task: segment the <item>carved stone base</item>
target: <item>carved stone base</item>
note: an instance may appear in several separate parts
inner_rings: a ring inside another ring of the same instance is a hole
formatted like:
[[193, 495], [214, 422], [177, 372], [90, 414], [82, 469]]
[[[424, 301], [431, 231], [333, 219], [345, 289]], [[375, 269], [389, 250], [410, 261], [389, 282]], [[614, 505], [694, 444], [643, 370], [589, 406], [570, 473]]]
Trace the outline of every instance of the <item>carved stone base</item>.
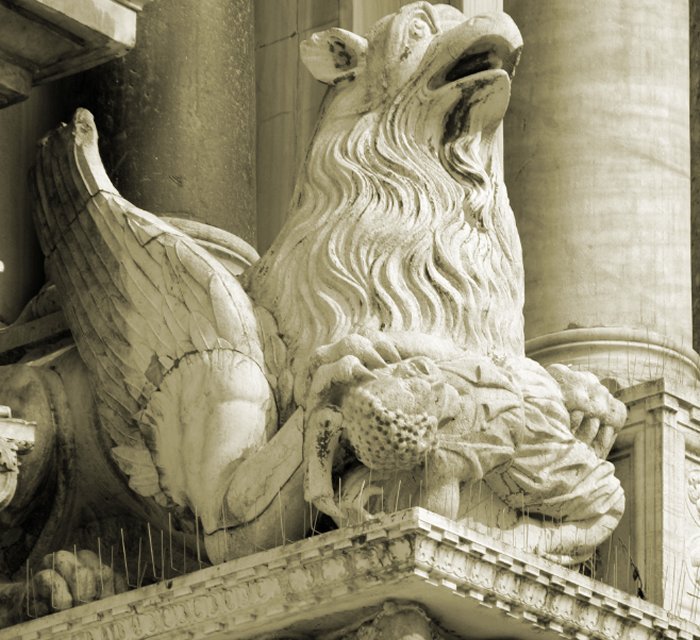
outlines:
[[387, 602], [379, 613], [359, 626], [354, 625], [349, 629], [345, 629], [324, 636], [324, 640], [393, 640], [443, 640], [448, 638], [428, 616], [423, 608], [412, 604]]
[[141, 639], [156, 637], [179, 638], [402, 638], [499, 638], [552, 638], [643, 639], [700, 638], [700, 628], [642, 600], [550, 562], [522, 552], [508, 544], [459, 527], [443, 518], [416, 507], [361, 526], [338, 530], [30, 622], [0, 632], [0, 639], [28, 640], [59, 639], [87, 640], [101, 638]]
[[[628, 553], [623, 550], [627, 546], [647, 599], [684, 618], [697, 621], [700, 617], [700, 389], [676, 384], [665, 378], [633, 386], [620, 392], [618, 397], [628, 405], [628, 422], [619, 435], [610, 457], [614, 464], [627, 498], [627, 509], [612, 539], [619, 550], [618, 565], [626, 564]], [[616, 579], [609, 582], [622, 589], [633, 589], [630, 572], [618, 571]], [[611, 554], [603, 548], [601, 554]]]

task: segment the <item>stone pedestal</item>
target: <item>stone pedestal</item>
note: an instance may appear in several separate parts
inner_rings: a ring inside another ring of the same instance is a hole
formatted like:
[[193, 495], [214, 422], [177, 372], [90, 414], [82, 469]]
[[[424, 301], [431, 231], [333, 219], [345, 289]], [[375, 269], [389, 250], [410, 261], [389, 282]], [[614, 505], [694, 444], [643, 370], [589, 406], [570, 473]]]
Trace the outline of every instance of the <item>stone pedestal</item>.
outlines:
[[[642, 589], [647, 599], [686, 619], [697, 620], [700, 616], [700, 398], [695, 394], [691, 395], [663, 379], [626, 388], [620, 395], [629, 408], [629, 421], [619, 436], [610, 458], [616, 464], [616, 472], [625, 489], [627, 504], [625, 516], [613, 536], [613, 548], [600, 551], [603, 558], [616, 556], [619, 567], [614, 579], [609, 573], [609, 582], [627, 590]], [[638, 580], [630, 576], [630, 561], [638, 570]]]
[[84, 75], [79, 90], [82, 95], [81, 105], [90, 109], [95, 115], [103, 143], [102, 152], [108, 172], [122, 195], [146, 210], [194, 219], [228, 230], [254, 245], [256, 234], [255, 207], [255, 79], [252, 0], [169, 0], [155, 0], [146, 6], [139, 19], [136, 49], [123, 59]]
[[585, 576], [523, 552], [507, 544], [466, 529], [420, 508], [393, 514], [373, 523], [341, 529], [19, 625], [0, 633], [0, 638], [19, 640], [117, 638], [183, 637], [227, 639], [260, 637], [332, 639], [353, 638], [411, 639], [438, 638], [517, 638], [547, 640], [563, 637], [574, 638], [657, 640], [661, 638], [690, 640], [700, 635], [700, 628], [654, 605]]
[[[518, 221], [524, 253], [526, 281], [525, 313], [529, 355], [546, 364], [556, 361], [578, 365], [626, 385], [663, 376], [692, 381], [698, 378], [698, 362], [692, 348], [690, 253], [690, 188], [688, 124], [688, 2], [676, 0], [661, 5], [651, 0], [604, 3], [543, 3], [538, 0], [506, 0], [504, 7], [515, 19], [526, 42], [505, 125], [506, 153], [506, 182]], [[673, 64], [668, 63], [668, 43], [673, 43]]]

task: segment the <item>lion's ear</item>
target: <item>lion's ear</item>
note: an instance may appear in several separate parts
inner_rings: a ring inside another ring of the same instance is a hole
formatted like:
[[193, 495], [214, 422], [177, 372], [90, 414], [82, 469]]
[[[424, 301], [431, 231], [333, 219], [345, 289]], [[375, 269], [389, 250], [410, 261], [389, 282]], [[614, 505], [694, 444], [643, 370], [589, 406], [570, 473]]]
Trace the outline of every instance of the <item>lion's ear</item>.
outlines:
[[304, 64], [316, 79], [327, 84], [334, 84], [343, 79], [355, 76], [364, 66], [368, 40], [349, 31], [338, 28], [332, 28], [325, 31], [313, 34], [310, 38], [301, 43], [300, 52]]

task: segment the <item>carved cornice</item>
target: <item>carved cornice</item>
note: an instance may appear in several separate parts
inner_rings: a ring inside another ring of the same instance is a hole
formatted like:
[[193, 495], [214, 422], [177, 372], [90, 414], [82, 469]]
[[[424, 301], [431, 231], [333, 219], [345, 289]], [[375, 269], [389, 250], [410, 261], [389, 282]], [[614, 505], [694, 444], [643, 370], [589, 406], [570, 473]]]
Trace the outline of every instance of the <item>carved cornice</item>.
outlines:
[[669, 416], [673, 416], [673, 424], [682, 431], [689, 452], [700, 456], [700, 388], [697, 384], [693, 385], [681, 384], [664, 377], [635, 385], [619, 391], [616, 395], [628, 407], [628, 419], [625, 427], [618, 436], [615, 447], [618, 451], [632, 445], [638, 429], [645, 425], [649, 412], [662, 412]]
[[136, 44], [136, 14], [146, 3], [142, 0], [82, 0], [78, 2], [60, 2], [56, 0], [15, 0], [10, 3], [0, 3], [0, 19], [5, 27], [0, 35], [0, 108], [27, 98], [32, 86], [84, 70], [123, 55]]
[[630, 639], [700, 639], [700, 628], [642, 600], [471, 530], [463, 530], [453, 523], [419, 508], [400, 512], [373, 523], [339, 530], [224, 564], [27, 623], [0, 632], [0, 639], [32, 640], [69, 638], [83, 640], [111, 637], [139, 639], [152, 637], [251, 638], [284, 632], [299, 637], [319, 637], [353, 623], [359, 625], [376, 613], [387, 600], [413, 601], [421, 606], [442, 627], [459, 636], [476, 637], [480, 634], [503, 637]]

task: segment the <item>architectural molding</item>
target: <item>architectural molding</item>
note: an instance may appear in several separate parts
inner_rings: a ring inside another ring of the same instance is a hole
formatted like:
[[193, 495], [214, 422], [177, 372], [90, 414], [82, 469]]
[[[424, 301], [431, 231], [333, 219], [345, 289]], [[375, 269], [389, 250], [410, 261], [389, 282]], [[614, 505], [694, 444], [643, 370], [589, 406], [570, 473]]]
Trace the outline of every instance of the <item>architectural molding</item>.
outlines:
[[700, 358], [689, 345], [682, 345], [663, 335], [647, 329], [624, 327], [588, 327], [584, 328], [573, 328], [536, 337], [526, 341], [526, 354], [544, 365], [561, 362], [592, 371], [602, 378], [614, 378], [620, 386], [628, 387], [644, 380], [653, 380], [663, 376], [672, 381], [697, 381], [700, 377]]
[[640, 599], [538, 557], [522, 552], [505, 542], [460, 527], [443, 518], [418, 508], [392, 514], [373, 522], [324, 534], [29, 622], [0, 632], [0, 640], [131, 638], [210, 638], [315, 637], [356, 623], [357, 627], [381, 611], [384, 601], [410, 601], [422, 607], [433, 620], [439, 620], [441, 628], [458, 637], [474, 637], [487, 632], [492, 636], [547, 639], [556, 637], [610, 639], [700, 639], [700, 628]]
[[[691, 620], [696, 620], [700, 594], [700, 555], [698, 551], [700, 540], [700, 519], [697, 508], [696, 484], [700, 471], [700, 395], [697, 388], [668, 378], [661, 378], [623, 389], [617, 395], [628, 407], [627, 423], [620, 433], [610, 456], [626, 494], [627, 508], [615, 535], [616, 545], [627, 549], [647, 598]], [[626, 577], [626, 583], [615, 585], [623, 588], [633, 588]]]
[[79, 72], [123, 55], [135, 45], [137, 13], [146, 3], [142, 0], [83, 0], [79, 2], [64, 2], [57, 0], [18, 0], [0, 5], [0, 20], [5, 26], [0, 37], [0, 108], [27, 98], [32, 86]]

